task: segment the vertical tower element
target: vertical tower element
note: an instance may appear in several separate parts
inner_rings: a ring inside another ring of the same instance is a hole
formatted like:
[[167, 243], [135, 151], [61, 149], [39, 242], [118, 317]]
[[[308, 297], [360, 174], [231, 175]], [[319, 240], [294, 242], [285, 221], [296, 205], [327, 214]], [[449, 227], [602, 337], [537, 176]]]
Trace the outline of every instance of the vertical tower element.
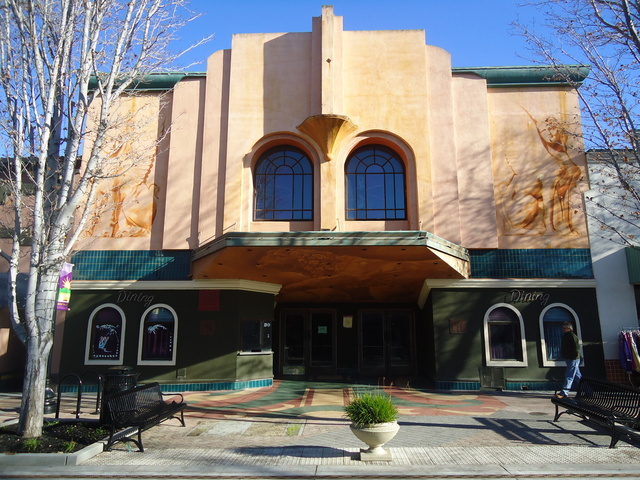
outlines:
[[333, 6], [326, 5], [322, 7], [321, 26], [321, 114], [341, 114], [343, 109], [342, 68], [342, 40], [343, 20], [341, 16], [336, 17], [333, 12]]
[[337, 211], [337, 183], [341, 177], [340, 171], [343, 164], [339, 162], [333, 162], [335, 148], [347, 136], [358, 129], [343, 113], [343, 57], [342, 46], [343, 24], [342, 17], [333, 16], [333, 6], [322, 6], [322, 17], [313, 17], [312, 56], [312, 89], [311, 110], [313, 114], [296, 127], [301, 132], [313, 140], [322, 151], [323, 157], [318, 167], [320, 182], [320, 189], [316, 200], [321, 207], [316, 220], [320, 229], [332, 230], [336, 228], [339, 215]]

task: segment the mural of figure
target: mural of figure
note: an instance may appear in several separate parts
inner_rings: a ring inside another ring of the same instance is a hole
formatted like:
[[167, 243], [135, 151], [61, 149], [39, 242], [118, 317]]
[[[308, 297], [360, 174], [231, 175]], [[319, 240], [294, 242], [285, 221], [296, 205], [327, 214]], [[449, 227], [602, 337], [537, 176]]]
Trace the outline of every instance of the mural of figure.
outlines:
[[525, 191], [526, 195], [532, 198], [525, 208], [525, 218], [520, 222], [519, 227], [526, 229], [532, 229], [537, 227], [539, 233], [544, 233], [547, 227], [545, 218], [546, 216], [546, 211], [543, 193], [544, 187], [542, 180], [543, 176], [539, 175], [531, 188]]
[[573, 213], [571, 203], [571, 197], [575, 191], [582, 176], [581, 168], [572, 160], [569, 150], [569, 136], [565, 127], [556, 119], [552, 117], [547, 118], [542, 128], [538, 122], [529, 112], [525, 110], [534, 123], [539, 137], [543, 145], [549, 154], [558, 164], [559, 168], [554, 179], [550, 213], [550, 222], [553, 230], [558, 231], [563, 224], [574, 235], [579, 235], [573, 223]]
[[[583, 175], [581, 167], [575, 163], [570, 154], [569, 135], [565, 126], [555, 118], [549, 117], [542, 122], [537, 120], [530, 112], [522, 108], [533, 122], [537, 136], [548, 154], [552, 157], [557, 168], [552, 172], [542, 163], [537, 165], [529, 163], [521, 166], [514, 166], [517, 162], [504, 159], [511, 173], [509, 179], [498, 184], [501, 197], [500, 209], [505, 232], [515, 234], [534, 231], [543, 235], [549, 227], [553, 233], [565, 235], [580, 235], [574, 224], [574, 207], [572, 207], [572, 197], [579, 194], [578, 187]], [[529, 181], [533, 168], [538, 172], [534, 181]]]
[[[100, 183], [97, 188], [93, 219], [86, 233], [87, 237], [95, 236], [116, 238], [121, 237], [141, 237], [150, 235], [152, 226], [155, 219], [160, 195], [160, 187], [150, 179], [154, 167], [155, 155], [149, 160], [145, 161], [139, 160], [129, 167], [124, 167], [125, 171], [117, 172], [112, 179]], [[125, 143], [110, 153], [109, 157], [117, 161], [120, 157], [129, 159], [131, 147]]]

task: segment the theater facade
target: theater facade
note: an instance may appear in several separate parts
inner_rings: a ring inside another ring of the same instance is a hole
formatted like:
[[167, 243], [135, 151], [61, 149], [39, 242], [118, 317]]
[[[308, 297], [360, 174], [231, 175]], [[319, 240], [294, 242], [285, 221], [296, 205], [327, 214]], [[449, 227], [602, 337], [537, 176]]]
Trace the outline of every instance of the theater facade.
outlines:
[[[139, 374], [139, 381], [158, 381], [174, 389], [241, 388], [268, 385], [276, 378], [389, 382], [455, 389], [502, 388], [555, 388], [563, 375], [559, 346], [562, 321], [573, 321], [582, 343], [585, 374], [604, 377], [604, 359], [582, 194], [587, 189], [587, 168], [579, 139], [580, 115], [576, 90], [539, 66], [452, 68], [449, 52], [427, 44], [423, 30], [381, 31], [344, 31], [342, 18], [326, 5], [306, 33], [235, 34], [231, 49], [214, 52], [207, 60], [205, 72], [150, 75], [140, 80], [121, 103], [129, 121], [108, 151], [116, 163], [137, 151], [137, 164], [103, 185], [90, 228], [73, 258], [74, 270], [69, 311], [58, 313], [51, 377], [129, 366]], [[578, 83], [589, 73], [583, 68], [568, 66]]]

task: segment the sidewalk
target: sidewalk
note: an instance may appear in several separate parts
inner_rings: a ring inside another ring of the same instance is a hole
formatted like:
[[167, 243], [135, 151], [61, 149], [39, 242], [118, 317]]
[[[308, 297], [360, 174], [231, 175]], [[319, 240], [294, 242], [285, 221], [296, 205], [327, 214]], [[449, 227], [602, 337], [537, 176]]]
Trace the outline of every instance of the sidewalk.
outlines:
[[[402, 476], [462, 478], [496, 476], [512, 478], [551, 477], [559, 475], [586, 478], [591, 476], [640, 477], [640, 443], [620, 441], [618, 448], [610, 449], [607, 431], [567, 414], [553, 424], [554, 406], [550, 403], [551, 392], [440, 392], [394, 387], [386, 390], [395, 397], [400, 410], [400, 432], [385, 446], [394, 455], [391, 462], [360, 462], [359, 457], [360, 443], [350, 431], [348, 422], [342, 416], [342, 408], [351, 388], [367, 387], [330, 383], [276, 382], [273, 387], [242, 391], [190, 392], [183, 394], [188, 405], [185, 411], [186, 429], [173, 419], [142, 433], [145, 452], [132, 451], [126, 444], [116, 444], [111, 452], [103, 452], [74, 467], [63, 467], [65, 478], [88, 476], [116, 476], [198, 478], [229, 476], [278, 477]], [[0, 394], [0, 419], [16, 414], [17, 395]], [[30, 472], [36, 476], [52, 470], [33, 467], [21, 468], [21, 475]], [[75, 398], [65, 396], [64, 411], [72, 412], [75, 406]], [[87, 413], [95, 407], [87, 397]], [[0, 473], [0, 478], [11, 478], [10, 473]]]

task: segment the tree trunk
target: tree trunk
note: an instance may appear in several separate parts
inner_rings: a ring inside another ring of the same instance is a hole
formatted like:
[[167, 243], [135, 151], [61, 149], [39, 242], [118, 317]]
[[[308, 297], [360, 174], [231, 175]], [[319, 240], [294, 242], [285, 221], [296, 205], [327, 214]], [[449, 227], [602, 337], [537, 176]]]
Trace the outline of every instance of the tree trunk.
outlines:
[[37, 437], [41, 436], [42, 432], [44, 417], [44, 396], [48, 372], [48, 360], [52, 343], [52, 334], [46, 334], [45, 338], [41, 338], [32, 336], [28, 339], [26, 346], [27, 350], [23, 390], [24, 394], [22, 398], [20, 421], [18, 427], [18, 434], [28, 438]]

